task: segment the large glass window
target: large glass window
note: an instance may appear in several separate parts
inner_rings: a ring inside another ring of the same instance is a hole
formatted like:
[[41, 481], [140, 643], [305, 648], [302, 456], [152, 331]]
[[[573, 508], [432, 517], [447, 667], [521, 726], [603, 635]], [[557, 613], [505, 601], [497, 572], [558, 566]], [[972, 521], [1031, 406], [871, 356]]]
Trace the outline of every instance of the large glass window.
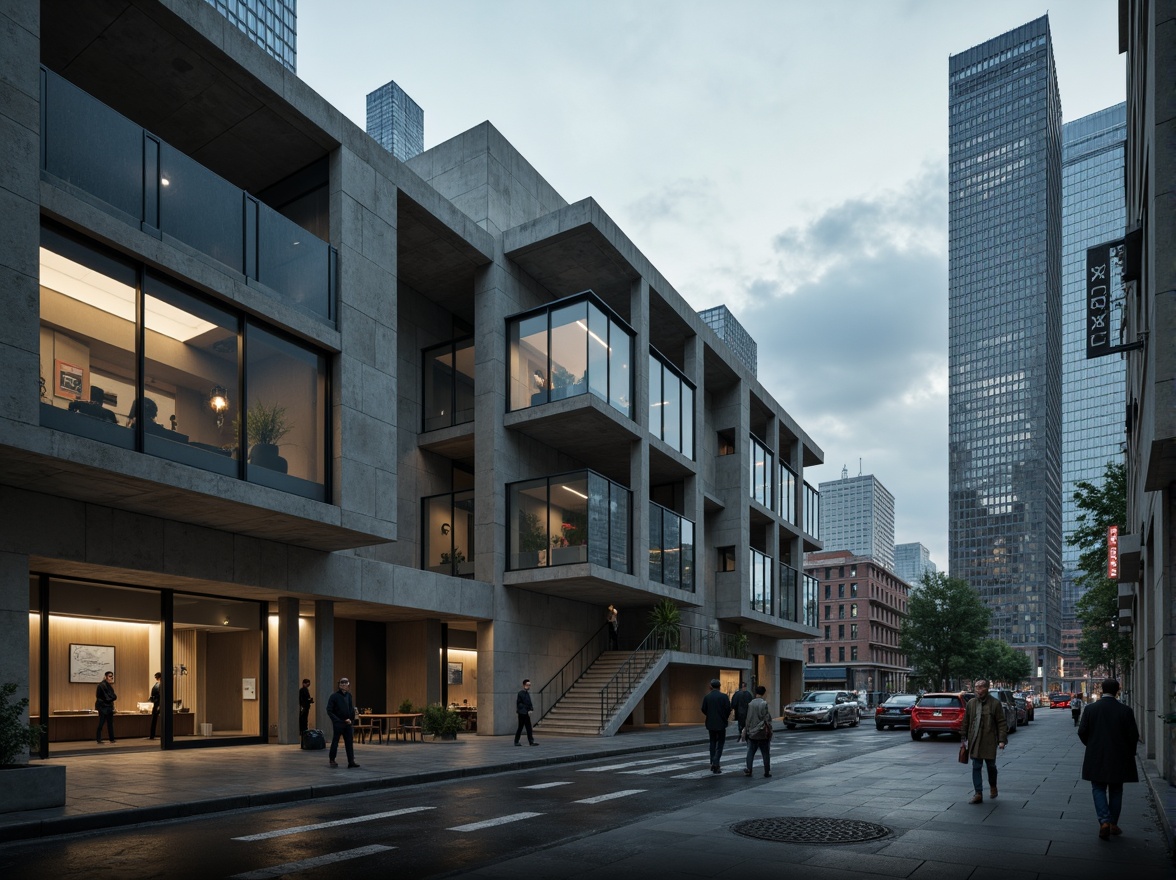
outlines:
[[472, 339], [463, 339], [426, 349], [423, 356], [423, 394], [424, 432], [471, 422], [474, 418], [474, 343]]
[[751, 610], [767, 614], [773, 614], [772, 577], [772, 571], [771, 558], [753, 548], [750, 552], [751, 580], [751, 591], [750, 602]]
[[543, 309], [510, 320], [508, 327], [510, 354], [510, 410], [516, 410], [587, 393], [594, 394], [625, 414], [631, 415], [631, 383], [632, 331], [613, 315], [590, 292], [561, 301]]
[[799, 572], [790, 566], [782, 563], [779, 568], [780, 576], [780, 616], [784, 619], [795, 622], [800, 620]]
[[818, 579], [806, 573], [802, 573], [803, 592], [802, 596], [803, 606], [803, 623], [807, 626], [815, 628], [818, 624], [818, 607], [817, 592], [819, 585]]
[[651, 581], [690, 591], [694, 590], [694, 554], [693, 545], [694, 523], [671, 510], [650, 502], [650, 517], [649, 568]]
[[474, 543], [474, 494], [472, 490], [429, 497], [422, 500], [422, 550], [425, 567], [432, 571], [459, 577], [472, 577], [474, 573], [475, 550]]
[[693, 457], [693, 388], [677, 370], [651, 351], [649, 358], [649, 425], [651, 434], [688, 457]]
[[508, 540], [511, 570], [588, 562], [623, 571], [629, 571], [629, 529], [631, 494], [627, 489], [591, 471], [578, 471], [558, 476], [515, 483], [508, 486], [509, 519], [510, 525]]
[[778, 497], [779, 511], [781, 518], [790, 523], [796, 524], [796, 488], [797, 478], [795, 472], [784, 462], [779, 463], [779, 474]]
[[819, 491], [805, 481], [803, 487], [803, 530], [815, 538], [819, 539], [819, 506], [820, 498]]
[[[170, 459], [224, 475], [240, 477], [319, 500], [325, 500], [326, 448], [326, 357], [193, 293], [175, 282], [56, 229], [42, 228], [40, 307], [41, 423], [45, 426]], [[249, 471], [245, 474], [238, 450], [242, 429], [247, 433]], [[243, 378], [248, 411], [244, 427], [240, 420]], [[248, 357], [243, 370], [239, 353], [244, 339], [248, 344]], [[137, 367], [141, 321], [143, 372]]]
[[773, 456], [766, 446], [754, 437], [749, 439], [750, 449], [749, 461], [750, 467], [751, 497], [764, 506], [770, 508], [772, 501], [771, 494], [772, 490]]

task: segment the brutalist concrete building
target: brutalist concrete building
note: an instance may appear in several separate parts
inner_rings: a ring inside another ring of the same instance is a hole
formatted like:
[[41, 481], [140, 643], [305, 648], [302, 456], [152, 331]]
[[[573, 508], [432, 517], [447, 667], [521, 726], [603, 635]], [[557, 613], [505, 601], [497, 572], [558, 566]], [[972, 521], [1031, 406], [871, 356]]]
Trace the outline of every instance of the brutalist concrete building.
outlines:
[[[823, 453], [592, 199], [570, 204], [488, 123], [401, 163], [202, 0], [116, 0], [99, 4], [0, 0], [1, 261], [7, 310], [0, 337], [4, 384], [0, 405], [0, 681], [15, 681], [47, 731], [46, 754], [93, 742], [95, 682], [114, 670], [120, 739], [145, 732], [153, 674], [162, 672], [162, 746], [297, 740], [297, 687], [310, 677], [319, 715], [338, 677], [349, 676], [360, 707], [385, 715], [403, 704], [455, 703], [477, 734], [514, 733], [514, 698], [523, 677], [532, 679], [539, 729], [609, 734], [626, 724], [700, 723], [698, 703], [709, 679], [754, 678], [777, 703], [797, 695], [803, 682], [800, 639], [816, 637], [816, 594], [802, 567], [803, 553], [817, 549], [817, 493], [803, 478]], [[607, 605], [620, 608], [619, 647], [608, 650]], [[650, 610], [667, 601], [681, 616], [664, 613], [655, 632]]]

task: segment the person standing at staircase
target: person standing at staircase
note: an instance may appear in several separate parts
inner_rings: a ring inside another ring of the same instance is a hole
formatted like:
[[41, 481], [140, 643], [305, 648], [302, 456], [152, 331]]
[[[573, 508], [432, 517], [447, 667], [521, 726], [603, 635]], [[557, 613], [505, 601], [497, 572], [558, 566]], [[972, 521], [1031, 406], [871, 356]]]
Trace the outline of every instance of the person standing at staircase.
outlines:
[[608, 642], [609, 650], [619, 650], [619, 613], [615, 605], [611, 604], [608, 607], [606, 619], [608, 627]]

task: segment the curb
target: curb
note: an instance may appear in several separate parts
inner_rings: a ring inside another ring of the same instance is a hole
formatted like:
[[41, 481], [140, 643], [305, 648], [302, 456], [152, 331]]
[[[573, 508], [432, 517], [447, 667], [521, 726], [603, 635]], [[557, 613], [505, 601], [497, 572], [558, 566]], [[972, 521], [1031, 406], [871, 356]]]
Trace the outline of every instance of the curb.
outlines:
[[1158, 814], [1159, 823], [1170, 858], [1176, 859], [1176, 788], [1161, 776], [1154, 760], [1142, 760], [1138, 761], [1142, 768], [1144, 780], [1152, 797], [1152, 801]]

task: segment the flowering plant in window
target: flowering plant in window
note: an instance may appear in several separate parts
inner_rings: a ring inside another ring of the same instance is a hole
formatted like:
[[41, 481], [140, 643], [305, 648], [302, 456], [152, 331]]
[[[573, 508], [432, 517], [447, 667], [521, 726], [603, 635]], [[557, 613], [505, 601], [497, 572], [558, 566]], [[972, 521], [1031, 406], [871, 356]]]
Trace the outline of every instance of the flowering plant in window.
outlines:
[[572, 513], [567, 520], [561, 522], [560, 532], [552, 536], [551, 542], [553, 548], [583, 545], [587, 543], [587, 536], [582, 517]]

